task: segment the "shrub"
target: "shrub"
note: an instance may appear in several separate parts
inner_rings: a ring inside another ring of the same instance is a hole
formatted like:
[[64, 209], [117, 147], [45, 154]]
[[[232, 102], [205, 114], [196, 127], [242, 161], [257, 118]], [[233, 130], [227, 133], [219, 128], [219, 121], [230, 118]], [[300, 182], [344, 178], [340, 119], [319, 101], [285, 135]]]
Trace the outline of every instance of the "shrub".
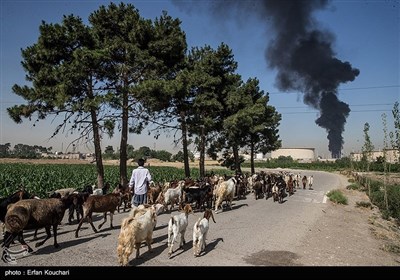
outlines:
[[369, 180], [370, 188], [371, 192], [374, 192], [379, 191], [383, 188], [383, 184], [381, 182], [372, 180]]
[[381, 217], [386, 220], [389, 220], [390, 218], [390, 211], [384, 210], [381, 212]]
[[388, 202], [390, 214], [393, 218], [400, 219], [400, 185], [392, 185], [387, 187], [387, 190]]
[[333, 190], [328, 193], [327, 196], [331, 201], [335, 203], [347, 205], [348, 203], [348, 199], [343, 194], [340, 190], [336, 189], [337, 190]]
[[358, 201], [360, 202], [356, 202], [356, 207], [363, 207], [372, 209], [372, 204], [370, 202], [362, 201]]
[[345, 188], [347, 189], [352, 190], [359, 190], [360, 186], [359, 184], [354, 183], [354, 184], [349, 185]]
[[370, 198], [371, 202], [375, 205], [380, 209], [384, 209], [385, 207], [384, 196], [384, 192], [383, 192], [379, 190], [377, 191], [371, 192], [371, 194]]
[[398, 254], [400, 254], [400, 246], [395, 244], [386, 244], [383, 246], [383, 250], [386, 251]]

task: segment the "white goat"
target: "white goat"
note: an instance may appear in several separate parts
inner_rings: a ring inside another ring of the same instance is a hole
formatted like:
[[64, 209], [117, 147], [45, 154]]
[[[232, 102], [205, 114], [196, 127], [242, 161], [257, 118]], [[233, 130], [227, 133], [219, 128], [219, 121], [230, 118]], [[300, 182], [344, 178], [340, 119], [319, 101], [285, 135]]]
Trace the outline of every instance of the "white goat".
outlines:
[[72, 193], [77, 189], [73, 188], [62, 188], [64, 189], [59, 189], [54, 191], [54, 193], [59, 194], [60, 194], [61, 197], [64, 197]]
[[93, 189], [93, 194], [90, 195], [103, 195], [103, 190], [101, 189], [95, 188], [97, 189]]
[[193, 231], [193, 250], [194, 256], [199, 256], [201, 252], [205, 249], [206, 243], [207, 234], [209, 229], [209, 219], [211, 216], [215, 224], [216, 223], [213, 215], [212, 210], [208, 209], [205, 210], [203, 218], [199, 218], [197, 222], [194, 224]]
[[159, 203], [151, 205], [149, 204], [142, 204], [137, 207], [133, 206], [129, 214], [129, 217], [134, 217], [137, 212], [134, 212], [138, 209], [146, 209], [151, 207], [152, 206], [154, 207], [157, 216], [163, 212], [164, 210], [164, 205]]
[[274, 185], [272, 188], [272, 192], [273, 200], [274, 202], [279, 200], [279, 189], [277, 185]]
[[165, 208], [163, 204], [158, 203], [156, 204], [151, 205], [149, 204], [142, 204], [137, 207], [133, 206], [128, 216], [132, 218], [139, 213], [138, 210], [142, 209], [147, 209], [152, 206], [154, 207], [156, 214], [156, 219], [154, 224], [154, 228], [155, 228], [157, 223], [157, 216], [163, 212]]
[[123, 266], [127, 266], [129, 258], [134, 248], [136, 248], [136, 258], [139, 258], [139, 251], [141, 243], [145, 240], [148, 247], [149, 252], [152, 250], [151, 245], [154, 226], [156, 222], [156, 211], [154, 206], [152, 206], [147, 208], [141, 207], [136, 208], [133, 214], [133, 217], [129, 216], [122, 221], [120, 235], [119, 233], [117, 251], [119, 263]]
[[229, 203], [230, 209], [232, 209], [232, 202], [235, 192], [235, 187], [237, 182], [235, 178], [234, 179], [233, 177], [228, 180], [220, 183], [217, 187], [215, 191], [216, 199], [215, 208], [215, 212], [216, 214], [219, 207], [222, 203], [225, 198]]
[[185, 182], [183, 180], [178, 182], [178, 186], [175, 188], [171, 189], [171, 188], [166, 191], [164, 195], [164, 206], [165, 204], [167, 211], [168, 209], [168, 204], [171, 204], [171, 208], [170, 211], [172, 211], [172, 209], [177, 200], [179, 205], [181, 201], [182, 191], [182, 187], [183, 187]]
[[169, 250], [168, 254], [170, 258], [173, 252], [173, 246], [179, 234], [181, 235], [180, 243], [179, 247], [181, 248], [185, 243], [185, 239], [184, 237], [188, 223], [188, 215], [193, 212], [192, 208], [190, 204], [186, 204], [183, 210], [183, 213], [176, 215], [171, 217], [168, 224], [168, 244]]

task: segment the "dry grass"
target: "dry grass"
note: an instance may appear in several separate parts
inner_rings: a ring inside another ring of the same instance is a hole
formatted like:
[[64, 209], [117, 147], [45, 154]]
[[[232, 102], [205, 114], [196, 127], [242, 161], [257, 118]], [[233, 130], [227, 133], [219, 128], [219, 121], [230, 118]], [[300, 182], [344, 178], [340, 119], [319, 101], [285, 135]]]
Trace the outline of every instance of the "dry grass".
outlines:
[[375, 213], [370, 216], [369, 222], [371, 226], [370, 228], [373, 235], [377, 238], [384, 241], [384, 243], [381, 248], [383, 250], [389, 252], [395, 253], [400, 255], [400, 227], [392, 220], [386, 220], [381, 217], [376, 213]]

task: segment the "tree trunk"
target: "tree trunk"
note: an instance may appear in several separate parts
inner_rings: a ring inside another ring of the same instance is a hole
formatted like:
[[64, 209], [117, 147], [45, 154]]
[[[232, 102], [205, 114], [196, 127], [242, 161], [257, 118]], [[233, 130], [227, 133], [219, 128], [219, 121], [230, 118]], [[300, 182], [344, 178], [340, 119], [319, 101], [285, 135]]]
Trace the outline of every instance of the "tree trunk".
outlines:
[[188, 148], [187, 131], [187, 127], [185, 113], [186, 112], [182, 111], [180, 113], [181, 122], [182, 138], [183, 153], [184, 161], [185, 178], [186, 177], [190, 177], [189, 157]]
[[252, 141], [250, 144], [250, 157], [251, 169], [251, 173], [252, 175], [255, 174], [254, 159], [254, 144]]
[[121, 130], [120, 151], [120, 182], [123, 186], [127, 186], [128, 182], [127, 175], [127, 152], [128, 130], [128, 100], [127, 83], [126, 81], [122, 94], [122, 126]]
[[[368, 191], [368, 195], [371, 200], [371, 192], [370, 183], [370, 179], [366, 178], [367, 179]], [[367, 163], [367, 175], [368, 177], [369, 169], [369, 163]]]
[[387, 164], [388, 163], [384, 162], [384, 193], [385, 207], [388, 212], [389, 210], [388, 204], [387, 189], [387, 175], [388, 177], [387, 168]]
[[93, 128], [94, 145], [95, 149], [96, 166], [97, 172], [97, 187], [99, 188], [103, 188], [104, 184], [104, 169], [102, 161], [102, 154], [100, 140], [99, 129], [99, 125], [97, 121], [97, 114], [95, 109], [91, 109], [91, 117]]
[[200, 150], [199, 168], [200, 170], [200, 178], [201, 178], [205, 177], [205, 145], [206, 139], [205, 134], [205, 130], [204, 126], [201, 127], [200, 144], [199, 142]]
[[236, 173], [241, 173], [240, 160], [239, 155], [239, 151], [237, 145], [233, 145], [232, 150], [233, 148], [233, 153], [235, 165], [235, 169]]

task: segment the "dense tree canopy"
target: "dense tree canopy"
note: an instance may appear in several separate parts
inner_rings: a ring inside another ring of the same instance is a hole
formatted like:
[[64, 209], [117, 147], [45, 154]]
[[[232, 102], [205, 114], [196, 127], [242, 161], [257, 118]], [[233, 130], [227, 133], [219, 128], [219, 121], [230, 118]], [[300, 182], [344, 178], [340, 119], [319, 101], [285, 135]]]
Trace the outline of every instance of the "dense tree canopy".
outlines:
[[[260, 89], [258, 79], [249, 79], [245, 84], [236, 72], [238, 65], [229, 46], [222, 43], [215, 49], [209, 46], [187, 48], [186, 38], [179, 19], [174, 19], [165, 12], [153, 20], [142, 18], [134, 5], [121, 3], [117, 5], [112, 3], [107, 6], [101, 6], [89, 16], [89, 24], [85, 25], [81, 19], [72, 15], [64, 17], [61, 23], [51, 24], [41, 22], [38, 41], [22, 51], [22, 63], [29, 85], [14, 85], [13, 92], [26, 100], [26, 104], [13, 106], [7, 109], [10, 117], [19, 124], [23, 118], [41, 120], [52, 116], [60, 123], [55, 127], [53, 137], [59, 133], [78, 133], [73, 143], [81, 141], [94, 143], [99, 186], [103, 186], [104, 178], [101, 145], [103, 135], [114, 137], [115, 130], [120, 133], [119, 157], [120, 161], [120, 182], [127, 185], [127, 158], [149, 157], [152, 151], [147, 147], [141, 147], [136, 151], [128, 142], [128, 133], [141, 133], [150, 123], [149, 133], [154, 131], [155, 137], [166, 131], [180, 132], [181, 137], [174, 141], [182, 143], [182, 154], [175, 158], [184, 161], [186, 176], [190, 176], [189, 158], [194, 156], [187, 149], [192, 142], [200, 153], [200, 175], [205, 176], [204, 160], [207, 153], [215, 157], [217, 152], [223, 152], [228, 157], [233, 154], [234, 169], [240, 171], [239, 150], [249, 149], [253, 159], [255, 152], [267, 152], [280, 147], [278, 131], [280, 116], [272, 106], [268, 105], [269, 97]], [[165, 151], [153, 151], [165, 160], [171, 160], [172, 155]], [[107, 156], [115, 155], [113, 147], [109, 146], [104, 150]], [[7, 152], [7, 146], [3, 146], [0, 152]]]

